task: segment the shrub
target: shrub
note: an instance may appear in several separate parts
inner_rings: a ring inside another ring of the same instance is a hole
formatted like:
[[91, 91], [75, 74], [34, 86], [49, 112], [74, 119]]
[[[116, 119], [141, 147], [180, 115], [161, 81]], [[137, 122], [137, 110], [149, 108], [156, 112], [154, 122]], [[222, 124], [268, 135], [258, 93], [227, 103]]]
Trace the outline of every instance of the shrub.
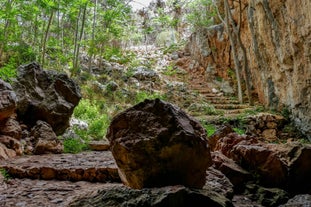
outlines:
[[90, 100], [87, 99], [83, 99], [79, 102], [78, 106], [74, 109], [74, 116], [78, 119], [80, 119], [86, 121], [94, 119], [99, 113], [99, 109], [96, 105], [91, 103]]
[[74, 138], [68, 138], [63, 141], [64, 148], [64, 152], [67, 153], [78, 153], [87, 149], [87, 144], [84, 142], [78, 139]]
[[95, 119], [90, 123], [88, 131], [88, 135], [92, 137], [97, 140], [101, 139], [105, 136], [110, 123], [110, 119], [107, 114], [105, 114]]

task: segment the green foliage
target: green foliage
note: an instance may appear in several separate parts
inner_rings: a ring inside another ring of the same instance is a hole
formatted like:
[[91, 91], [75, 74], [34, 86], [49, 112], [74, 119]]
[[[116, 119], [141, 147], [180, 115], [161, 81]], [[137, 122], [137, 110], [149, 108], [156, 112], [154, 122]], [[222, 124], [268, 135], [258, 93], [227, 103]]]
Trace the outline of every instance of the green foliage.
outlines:
[[83, 130], [75, 129], [75, 131], [79, 136], [85, 140], [92, 139], [100, 140], [104, 137], [106, 133], [110, 123], [110, 118], [105, 110], [103, 105], [99, 103], [93, 103], [88, 99], [82, 99], [77, 107], [75, 108], [74, 113], [74, 117], [78, 119], [83, 120], [87, 122], [89, 126], [87, 131]]
[[99, 112], [99, 111], [98, 107], [94, 104], [88, 99], [82, 99], [79, 103], [79, 104], [74, 110], [74, 116], [78, 119], [85, 120], [83, 121], [88, 121], [93, 119], [98, 116]]
[[237, 134], [241, 135], [245, 134], [245, 130], [241, 128], [233, 128], [233, 129]]
[[7, 170], [2, 168], [0, 168], [0, 173], [3, 177], [5, 182], [7, 182], [10, 178], [11, 180], [11, 177]]
[[144, 101], [146, 99], [154, 99], [158, 98], [162, 100], [165, 100], [166, 98], [165, 96], [159, 93], [154, 92], [142, 91], [138, 91], [136, 94], [135, 99], [135, 103], [138, 103]]
[[173, 68], [175, 67], [171, 65], [169, 65], [169, 67], [168, 65], [162, 73], [165, 75], [170, 76], [174, 76], [177, 72], [177, 70]]
[[92, 137], [96, 140], [100, 140], [101, 139], [105, 136], [110, 123], [110, 119], [107, 114], [105, 114], [103, 115], [98, 117], [93, 120], [92, 121], [89, 126], [88, 133], [88, 135]]
[[208, 138], [209, 137], [215, 133], [216, 131], [216, 127], [215, 126], [211, 124], [204, 123], [202, 124], [207, 133]]
[[213, 17], [215, 17], [217, 13], [213, 5], [212, 0], [193, 0], [188, 6], [190, 11], [186, 18], [188, 22], [192, 27], [194, 30], [202, 28], [206, 28], [212, 25], [213, 23]]
[[84, 142], [78, 139], [74, 138], [68, 138], [63, 141], [64, 148], [64, 152], [67, 153], [78, 153], [83, 151], [86, 150], [88, 145]]
[[1, 68], [0, 69], [0, 78], [5, 81], [10, 83], [12, 82], [12, 78], [15, 78], [17, 74], [16, 71], [16, 64], [15, 59], [11, 58], [9, 62]]

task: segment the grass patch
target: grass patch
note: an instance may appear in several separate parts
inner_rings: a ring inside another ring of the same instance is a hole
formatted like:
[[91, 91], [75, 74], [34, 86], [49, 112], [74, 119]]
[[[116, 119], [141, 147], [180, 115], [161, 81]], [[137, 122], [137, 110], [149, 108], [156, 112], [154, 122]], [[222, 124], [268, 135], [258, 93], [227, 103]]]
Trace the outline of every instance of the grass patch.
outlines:
[[7, 182], [10, 178], [11, 180], [11, 177], [7, 170], [2, 168], [0, 168], [0, 173], [3, 177], [4, 178], [4, 182]]

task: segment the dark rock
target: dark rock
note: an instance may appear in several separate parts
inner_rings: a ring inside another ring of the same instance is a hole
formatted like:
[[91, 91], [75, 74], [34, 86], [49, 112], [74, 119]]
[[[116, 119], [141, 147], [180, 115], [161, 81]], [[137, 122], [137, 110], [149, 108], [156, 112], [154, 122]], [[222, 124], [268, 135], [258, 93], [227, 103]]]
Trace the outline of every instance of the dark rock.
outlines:
[[190, 187], [201, 188], [205, 185], [206, 170], [212, 163], [210, 152], [207, 144], [205, 131], [198, 121], [190, 117], [183, 111], [177, 107], [169, 103], [157, 99], [155, 100], [146, 100], [125, 111], [114, 117], [108, 130], [107, 137], [110, 142], [112, 152], [118, 166], [121, 179], [127, 185], [134, 188], [155, 187], [180, 184]]
[[[215, 150], [220, 152], [237, 163], [242, 167], [249, 171], [254, 173], [260, 184], [266, 187], [280, 188], [284, 189], [293, 194], [302, 194], [311, 192], [311, 144], [303, 144], [296, 142], [291, 142], [284, 144], [270, 144], [260, 141], [254, 137], [246, 136], [242, 136], [232, 133], [218, 140]], [[224, 159], [214, 159], [218, 157], [213, 156], [216, 167], [229, 177], [230, 181], [235, 185], [235, 181], [231, 180], [229, 174], [218, 166], [224, 166]]]
[[269, 207], [275, 207], [280, 205], [281, 204], [285, 203], [288, 199], [288, 193], [285, 191], [281, 189], [275, 188], [264, 188], [264, 187], [253, 184], [248, 184], [246, 187], [247, 194], [249, 195], [251, 199], [256, 201], [264, 206]]
[[16, 156], [16, 152], [14, 150], [10, 149], [7, 148], [4, 144], [0, 143], [0, 160], [5, 159], [7, 159], [12, 158]]
[[231, 202], [224, 197], [210, 190], [192, 190], [183, 186], [170, 186], [158, 188], [151, 188], [139, 190], [133, 189], [120, 185], [116, 185], [113, 187], [100, 189], [97, 193], [90, 193], [88, 195], [78, 198], [67, 206], [74, 207], [92, 206], [105, 207], [112, 207], [116, 206], [121, 207], [133, 206], [138, 207], [190, 207], [188, 206], [203, 207], [210, 206], [215, 207], [219, 207], [232, 206]]
[[227, 177], [220, 171], [212, 167], [209, 167], [209, 169], [207, 171], [206, 183], [203, 189], [207, 190], [211, 189], [214, 192], [216, 192], [225, 197], [231, 199], [233, 196], [234, 191], [233, 187], [235, 187], [233, 185]]
[[0, 79], [0, 121], [8, 118], [9, 117], [15, 112], [17, 99], [16, 95], [12, 88], [10, 84]]
[[34, 154], [48, 154], [50, 153], [55, 154], [62, 153], [63, 151], [63, 145], [62, 143], [57, 137], [53, 130], [49, 124], [43, 121], [37, 121], [37, 123], [31, 130], [30, 137], [31, 135], [34, 139]]
[[210, 147], [211, 151], [215, 151], [214, 150], [219, 139], [226, 136], [227, 135], [234, 132], [234, 131], [230, 125], [224, 125], [220, 127], [210, 138], [209, 136], [208, 143]]
[[0, 132], [2, 135], [6, 135], [16, 139], [19, 140], [21, 139], [22, 135], [22, 129], [19, 123], [16, 119], [16, 116], [12, 115], [7, 119], [1, 122], [0, 123]]
[[21, 143], [17, 140], [11, 137], [3, 135], [0, 135], [0, 143], [4, 144], [8, 149], [11, 149], [15, 151], [17, 155], [21, 155], [23, 151], [22, 148]]
[[48, 71], [44, 70], [36, 63], [29, 63], [31, 64], [20, 66], [17, 71], [18, 75], [17, 80], [13, 86], [18, 98], [17, 111], [19, 116], [23, 122], [32, 127], [36, 124], [36, 121], [41, 120], [45, 121], [51, 125], [55, 133], [59, 135], [63, 133], [69, 125], [69, 120], [73, 112], [74, 108], [79, 102], [81, 98], [80, 90], [77, 84], [65, 74], [59, 74], [54, 71]]
[[110, 92], [112, 92], [116, 91], [119, 87], [119, 86], [116, 82], [112, 81], [110, 81], [106, 86], [106, 90]]
[[311, 195], [309, 194], [306, 194], [302, 195], [297, 195], [289, 200], [288, 201], [286, 204], [282, 205], [279, 206], [282, 207], [307, 207], [311, 206]]
[[159, 79], [159, 75], [154, 71], [143, 66], [141, 66], [136, 68], [135, 68], [133, 72], [133, 77], [134, 77], [140, 81], [158, 81]]
[[110, 146], [109, 142], [107, 140], [104, 140], [100, 141], [92, 141], [88, 143], [89, 149], [95, 151], [105, 151], [109, 150]]
[[244, 190], [244, 186], [247, 181], [251, 180], [252, 177], [250, 173], [238, 165], [236, 162], [222, 154], [221, 152], [215, 151], [216, 152], [212, 152], [212, 157], [214, 164], [215, 168], [221, 171], [230, 181], [234, 186], [234, 188], [236, 192], [240, 192]]

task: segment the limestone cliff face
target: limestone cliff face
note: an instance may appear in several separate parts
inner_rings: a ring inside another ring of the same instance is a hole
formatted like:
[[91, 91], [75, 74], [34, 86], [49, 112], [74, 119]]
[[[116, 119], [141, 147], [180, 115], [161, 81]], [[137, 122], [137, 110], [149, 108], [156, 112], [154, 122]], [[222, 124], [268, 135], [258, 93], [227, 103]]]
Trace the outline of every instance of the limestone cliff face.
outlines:
[[[247, 50], [247, 54], [253, 82], [253, 86], [258, 96], [259, 101], [269, 108], [281, 110], [284, 106], [292, 112], [292, 118], [295, 124], [311, 139], [311, 0], [281, 0], [277, 1], [261, 0], [242, 0], [242, 11], [241, 38]], [[201, 38], [202, 42], [201, 50], [203, 50], [202, 46], [207, 45], [207, 48], [213, 48], [217, 53], [211, 53], [204, 58], [196, 58], [205, 69], [212, 64], [216, 69], [218, 74], [225, 74], [228, 67], [235, 68], [231, 58], [231, 54], [230, 44], [226, 34], [219, 35], [219, 29], [212, 28], [212, 32], [207, 32], [206, 38]], [[229, 0], [233, 14], [237, 20], [238, 5], [234, 4]], [[191, 43], [189, 48], [200, 48], [197, 44], [200, 41], [196, 40]], [[198, 50], [189, 49], [194, 57], [198, 57]], [[191, 40], [197, 39], [200, 36], [194, 34]]]

